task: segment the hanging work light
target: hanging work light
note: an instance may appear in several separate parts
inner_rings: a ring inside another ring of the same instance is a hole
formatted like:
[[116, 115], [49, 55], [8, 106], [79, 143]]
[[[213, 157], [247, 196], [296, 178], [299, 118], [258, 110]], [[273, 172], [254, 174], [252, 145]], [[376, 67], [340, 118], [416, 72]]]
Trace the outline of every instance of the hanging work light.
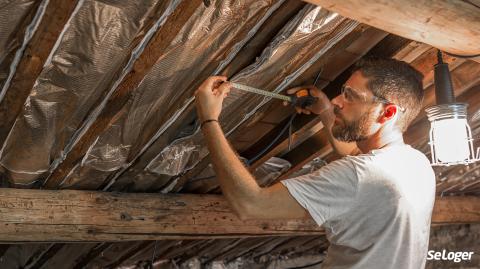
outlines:
[[467, 103], [456, 103], [455, 100], [448, 64], [443, 63], [442, 55], [439, 51], [437, 52], [438, 62], [435, 66], [434, 75], [436, 102], [437, 104], [426, 109], [427, 117], [431, 123], [430, 136], [430, 143], [432, 158], [432, 165], [446, 166], [460, 164], [468, 164], [478, 161], [479, 155], [479, 151], [475, 155], [471, 130], [467, 120]]

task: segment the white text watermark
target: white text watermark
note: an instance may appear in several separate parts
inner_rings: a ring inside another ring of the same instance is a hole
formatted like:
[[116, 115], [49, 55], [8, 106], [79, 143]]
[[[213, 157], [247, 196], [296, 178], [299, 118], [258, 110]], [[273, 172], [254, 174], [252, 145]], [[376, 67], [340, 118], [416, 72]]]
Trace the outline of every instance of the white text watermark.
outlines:
[[461, 252], [456, 252], [446, 251], [445, 249], [441, 251], [429, 250], [427, 254], [427, 260], [437, 260], [452, 261], [456, 263], [458, 263], [462, 261], [470, 261], [474, 252], [465, 252], [459, 251]]

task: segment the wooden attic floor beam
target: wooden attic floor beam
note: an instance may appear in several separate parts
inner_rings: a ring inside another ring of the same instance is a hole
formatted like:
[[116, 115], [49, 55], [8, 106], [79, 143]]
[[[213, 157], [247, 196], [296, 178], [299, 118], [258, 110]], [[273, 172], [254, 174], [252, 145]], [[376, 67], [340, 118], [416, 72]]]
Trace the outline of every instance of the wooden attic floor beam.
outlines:
[[58, 191], [17, 189], [5, 188], [0, 190], [0, 242], [23, 241], [113, 241], [136, 240], [224, 238], [283, 235], [323, 234], [323, 230], [315, 225], [314, 220], [287, 220], [265, 221], [252, 220], [242, 221], [231, 211], [227, 202], [222, 196], [214, 195], [184, 195], [136, 194], [66, 190]]
[[25, 101], [42, 69], [55, 43], [77, 4], [78, 0], [50, 0], [46, 8], [38, 27], [27, 46], [20, 61], [8, 89], [0, 105], [0, 113], [2, 120], [0, 123], [0, 143], [3, 143], [6, 138], [23, 106]]
[[[313, 220], [305, 219], [273, 220], [250, 220], [242, 221], [231, 211], [227, 202], [222, 196], [214, 195], [171, 194], [140, 194], [63, 190], [59, 191], [3, 188], [0, 192], [0, 242], [36, 242], [55, 241], [59, 242], [84, 241], [118, 241], [139, 240], [221, 238], [250, 237], [281, 235], [307, 235], [323, 234], [323, 230], [315, 224]], [[471, 196], [467, 197], [437, 197], [432, 223], [438, 224], [461, 223], [480, 223], [480, 197]]]
[[352, 19], [400, 36], [432, 45], [434, 47], [453, 53], [463, 55], [475, 55], [480, 54], [480, 47], [478, 42], [480, 39], [480, 7], [468, 1], [457, 1], [453, 0], [441, 1], [425, 1], [407, 0], [401, 1], [379, 0], [356, 1], [354, 0], [336, 1], [332, 0], [305, 0], [308, 2], [318, 5]]

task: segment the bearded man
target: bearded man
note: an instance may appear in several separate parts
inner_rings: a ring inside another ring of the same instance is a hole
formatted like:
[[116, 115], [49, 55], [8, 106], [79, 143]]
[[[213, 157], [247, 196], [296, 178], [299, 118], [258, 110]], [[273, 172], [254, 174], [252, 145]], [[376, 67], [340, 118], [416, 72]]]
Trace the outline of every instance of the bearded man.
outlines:
[[405, 144], [402, 135], [421, 109], [423, 100], [422, 75], [406, 63], [390, 59], [371, 59], [360, 61], [351, 76], [341, 89], [341, 94], [330, 101], [324, 93], [312, 86], [289, 89], [288, 93], [307, 88], [313, 96], [318, 97], [318, 101], [310, 107], [296, 108], [298, 113], [314, 113], [319, 116], [328, 132], [334, 149], [344, 157], [332, 162], [313, 173], [285, 180], [266, 188], [259, 187], [255, 179], [245, 167], [229, 144], [218, 122], [223, 100], [232, 87], [225, 76], [209, 77], [198, 89], [195, 95], [198, 115], [214, 168], [223, 193], [234, 211], [242, 219], [278, 219], [311, 218], [325, 229], [330, 245], [322, 268], [350, 268], [413, 269], [424, 268], [427, 254], [430, 227], [435, 191], [435, 176], [427, 158], [420, 152]]

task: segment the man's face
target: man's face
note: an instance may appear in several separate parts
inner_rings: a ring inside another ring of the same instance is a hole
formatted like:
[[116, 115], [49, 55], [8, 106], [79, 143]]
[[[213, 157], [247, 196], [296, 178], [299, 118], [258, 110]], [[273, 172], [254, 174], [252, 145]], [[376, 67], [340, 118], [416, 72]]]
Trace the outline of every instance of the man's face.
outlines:
[[373, 97], [372, 93], [367, 87], [368, 79], [363, 76], [361, 72], [356, 71], [349, 79], [346, 83], [342, 94], [333, 99], [332, 102], [336, 118], [332, 128], [332, 133], [335, 138], [341, 141], [350, 142], [362, 141], [370, 137], [379, 127], [377, 123], [378, 115], [381, 106], [371, 101]]

